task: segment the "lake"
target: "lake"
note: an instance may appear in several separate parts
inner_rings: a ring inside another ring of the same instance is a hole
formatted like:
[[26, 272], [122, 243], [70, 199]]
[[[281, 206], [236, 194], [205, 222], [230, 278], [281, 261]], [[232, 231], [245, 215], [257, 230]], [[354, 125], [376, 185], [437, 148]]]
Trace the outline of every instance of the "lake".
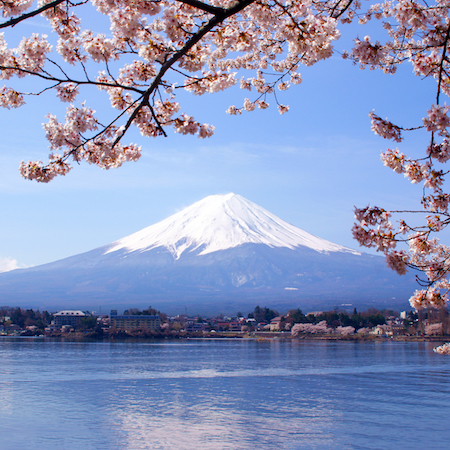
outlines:
[[45, 339], [0, 337], [0, 448], [4, 450], [21, 449], [153, 449], [268, 449], [450, 449], [450, 357], [434, 354], [432, 349], [437, 343], [376, 341], [258, 341], [241, 339], [103, 342], [75, 342]]

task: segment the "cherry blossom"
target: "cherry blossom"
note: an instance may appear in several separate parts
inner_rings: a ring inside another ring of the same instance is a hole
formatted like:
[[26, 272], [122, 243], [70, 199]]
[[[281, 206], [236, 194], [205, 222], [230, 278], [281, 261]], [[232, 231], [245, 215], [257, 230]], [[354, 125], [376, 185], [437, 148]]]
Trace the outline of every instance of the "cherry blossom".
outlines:
[[410, 303], [413, 308], [417, 310], [420, 310], [428, 306], [428, 303], [426, 291], [422, 290], [416, 290], [414, 294], [409, 300]]
[[371, 128], [374, 133], [386, 139], [392, 139], [397, 142], [401, 142], [403, 139], [400, 127], [396, 126], [386, 119], [383, 120], [372, 111], [369, 115], [370, 119], [371, 117], [372, 126]]
[[353, 335], [355, 332], [355, 328], [351, 326], [345, 326], [347, 327], [339, 326], [336, 329], [336, 333], [340, 334], [344, 336]]
[[437, 131], [442, 134], [450, 124], [450, 118], [446, 115], [450, 107], [446, 105], [444, 106], [432, 105], [431, 109], [427, 111], [427, 117], [423, 119], [424, 124], [428, 132], [429, 131]]
[[18, 108], [24, 104], [24, 100], [23, 95], [11, 88], [4, 87], [0, 88], [0, 106], [8, 109], [13, 108]]
[[362, 67], [367, 66], [374, 67], [382, 64], [385, 60], [387, 53], [387, 49], [383, 45], [378, 42], [374, 44], [370, 41], [370, 37], [366, 35], [362, 41], [358, 37], [355, 41], [355, 46], [352, 53], [353, 58], [360, 63]]
[[292, 328], [291, 327], [291, 332], [292, 336], [296, 336], [300, 333], [320, 334], [325, 333], [329, 333], [333, 330], [328, 327], [326, 321], [322, 321], [316, 324], [308, 323], [300, 323], [294, 324]]
[[438, 162], [443, 163], [447, 162], [450, 158], [450, 141], [446, 138], [439, 144], [432, 143], [427, 150], [427, 155], [434, 159], [437, 159]]
[[425, 327], [425, 331], [424, 329], [426, 335], [442, 335], [443, 331], [443, 324], [441, 323], [433, 323], [435, 324], [430, 324], [426, 326]]
[[388, 149], [385, 153], [381, 151], [381, 159], [385, 165], [393, 170], [397, 173], [403, 173], [405, 170], [405, 157], [403, 154], [399, 153], [398, 149], [394, 150]]
[[[379, 217], [383, 208], [355, 209], [356, 222], [352, 233], [361, 245], [374, 248], [385, 254], [388, 267], [403, 275], [408, 270], [422, 272], [416, 277], [424, 289], [418, 289], [410, 298], [410, 305], [417, 310], [430, 308], [435, 309], [445, 308], [448, 301], [447, 294], [449, 290], [450, 254], [449, 248], [437, 239], [436, 233], [441, 233], [450, 222], [449, 205], [450, 196], [445, 190], [445, 180], [449, 170], [444, 166], [450, 158], [449, 145], [450, 107], [440, 99], [450, 94], [448, 47], [450, 35], [448, 3], [439, 1], [432, 5], [406, 0], [373, 5], [360, 17], [363, 24], [372, 19], [382, 19], [390, 39], [383, 43], [371, 41], [367, 36], [364, 40], [357, 39], [355, 49], [344, 56], [365, 67], [378, 68], [386, 72], [393, 72], [398, 64], [408, 61], [412, 63], [414, 73], [422, 78], [433, 78], [436, 82], [436, 95], [423, 118], [408, 128], [394, 124], [387, 119], [383, 119], [374, 112], [370, 113], [373, 133], [402, 144], [406, 133], [421, 129], [429, 133], [429, 144], [421, 156], [410, 157], [403, 149], [389, 149], [381, 153], [381, 160], [386, 167], [403, 176], [410, 182], [422, 186], [418, 210], [385, 211], [390, 216], [389, 225]], [[445, 353], [448, 344], [434, 351]], [[404, 218], [411, 218], [412, 213], [415, 219], [410, 222]], [[385, 241], [385, 245], [380, 245], [380, 240]]]
[[[80, 2], [65, 0], [13, 0], [0, 4], [5, 21], [0, 26], [6, 34], [0, 36], [0, 75], [5, 81], [17, 77], [34, 77], [49, 85], [29, 94], [5, 85], [1, 93], [1, 106], [11, 109], [25, 104], [25, 95], [47, 95], [52, 89], [60, 100], [71, 104], [64, 121], [51, 112], [44, 128], [51, 149], [58, 151], [60, 165], [52, 158], [47, 165], [40, 161], [21, 164], [21, 172], [25, 177], [47, 182], [57, 175], [66, 174], [71, 160], [78, 162], [82, 160], [105, 167], [105, 159], [96, 157], [98, 148], [111, 145], [107, 167], [120, 166], [124, 153], [115, 149], [132, 148], [121, 143], [130, 128], [136, 126], [143, 136], [167, 136], [168, 127], [177, 133], [207, 138], [213, 135], [214, 127], [195, 118], [188, 111], [178, 114], [177, 89], [183, 89], [195, 95], [211, 94], [234, 87], [240, 77], [240, 88], [250, 91], [242, 107], [230, 106], [226, 112], [235, 115], [269, 107], [268, 97], [274, 97], [276, 106], [281, 114], [289, 112], [289, 106], [277, 100], [276, 91], [283, 93], [302, 81], [299, 69], [301, 65], [309, 66], [333, 55], [333, 43], [339, 39], [338, 18], [352, 15], [358, 4], [332, 13], [328, 4], [297, 1], [214, 0], [209, 3], [196, 0], [90, 0]], [[19, 29], [24, 22], [39, 15], [47, 20], [54, 33], [49, 37], [37, 34], [25, 36], [16, 48], [7, 48], [9, 28]], [[94, 117], [88, 103], [75, 104], [89, 98], [89, 88], [96, 88], [107, 93], [112, 108], [120, 112], [111, 120]], [[106, 16], [111, 28], [98, 32], [85, 27], [83, 17], [88, 13]], [[117, 165], [111, 160], [117, 156]], [[109, 135], [115, 133], [113, 140]]]
[[409, 258], [408, 254], [403, 250], [397, 251], [393, 250], [386, 255], [387, 266], [394, 270], [400, 275], [404, 275], [407, 271], [407, 266]]
[[[64, 118], [50, 110], [43, 128], [51, 151], [48, 161], [21, 162], [20, 172], [24, 178], [46, 183], [70, 171], [73, 163], [87, 162], [108, 170], [139, 159], [142, 150], [135, 144], [125, 143], [130, 129], [136, 128], [143, 137], [168, 137], [169, 130], [185, 136], [213, 137], [215, 127], [207, 123], [206, 112], [195, 118], [182, 91], [193, 96], [208, 95], [231, 89], [246, 91], [242, 101], [228, 107], [226, 113], [237, 116], [272, 107], [285, 115], [290, 109], [286, 101], [289, 91], [302, 83], [302, 68], [336, 55], [342, 27], [351, 24], [357, 35], [352, 49], [338, 49], [341, 55], [359, 67], [394, 74], [398, 65], [411, 63], [414, 75], [432, 80], [436, 85], [436, 94], [429, 101], [430, 106], [413, 124], [398, 125], [370, 111], [371, 128], [374, 133], [404, 147], [382, 151], [381, 158], [383, 164], [413, 184], [421, 186], [417, 209], [413, 211], [391, 211], [375, 206], [355, 209], [353, 235], [360, 245], [374, 248], [386, 256], [387, 265], [402, 275], [408, 270], [421, 272], [419, 279], [424, 288], [410, 297], [413, 308], [444, 307], [449, 289], [450, 249], [438, 241], [436, 234], [445, 230], [450, 221], [449, 205], [450, 195], [446, 190], [447, 163], [450, 159], [450, 108], [442, 98], [450, 95], [450, 60], [448, 56], [450, 39], [450, 3], [442, 0], [421, 4], [413, 0], [395, 0], [383, 3], [333, 0], [316, 1], [303, 0], [137, 0], [9, 0], [0, 4], [3, 21], [0, 25], [0, 78], [7, 84], [0, 89], [0, 106], [8, 109], [22, 107], [29, 95], [45, 97], [51, 95], [68, 104]], [[420, 156], [405, 148], [406, 135], [417, 130], [428, 134], [430, 140]], [[96, 113], [91, 102], [92, 90], [99, 91], [112, 113]], [[46, 35], [28, 32], [32, 20], [45, 22], [44, 26], [52, 30]], [[34, 91], [21, 91], [17, 78], [36, 80]], [[86, 16], [93, 23], [99, 17], [98, 30], [86, 28]], [[371, 22], [376, 38], [372, 40], [364, 31]], [[107, 20], [110, 28], [99, 29]], [[23, 36], [17, 45], [17, 31]], [[412, 222], [407, 220], [412, 213], [416, 219]]]
[[436, 353], [444, 355], [450, 355], [450, 343], [446, 343], [433, 349]]

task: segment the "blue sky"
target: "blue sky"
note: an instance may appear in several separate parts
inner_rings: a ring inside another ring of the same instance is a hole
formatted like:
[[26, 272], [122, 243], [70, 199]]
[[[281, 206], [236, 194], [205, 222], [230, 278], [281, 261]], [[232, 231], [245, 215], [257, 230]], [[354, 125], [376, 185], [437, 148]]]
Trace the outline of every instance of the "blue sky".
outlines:
[[[170, 130], [167, 138], [147, 139], [132, 131], [127, 140], [142, 145], [143, 155], [140, 161], [109, 172], [83, 163], [66, 176], [45, 185], [21, 179], [17, 170], [21, 159], [47, 159], [48, 147], [42, 125], [48, 112], [63, 114], [64, 105], [59, 104], [52, 93], [27, 100], [27, 105], [17, 110], [0, 110], [0, 195], [2, 210], [0, 218], [0, 270], [8, 265], [29, 266], [42, 264], [90, 250], [109, 243], [159, 221], [208, 195], [235, 192], [262, 206], [286, 221], [311, 233], [341, 245], [358, 248], [352, 238], [353, 206], [379, 205], [388, 209], [419, 208], [420, 189], [383, 166], [379, 158], [380, 150], [398, 145], [375, 136], [371, 131], [368, 114], [371, 110], [404, 126], [416, 126], [434, 101], [435, 83], [415, 77], [407, 64], [392, 77], [377, 71], [362, 70], [337, 56], [300, 71], [304, 82], [278, 95], [280, 102], [290, 105], [290, 112], [280, 116], [272, 99], [269, 110], [230, 116], [224, 112], [231, 103], [240, 106], [249, 93], [237, 87], [222, 93], [200, 97], [183, 94], [182, 110], [199, 120], [216, 125], [216, 134], [207, 140], [177, 135]], [[407, 154], [419, 154], [427, 146], [427, 136], [419, 132], [411, 135], [399, 148]], [[78, 100], [93, 99], [97, 111], [108, 110], [109, 104], [106, 94], [83, 91]], [[349, 48], [346, 44], [337, 43], [336, 48]]]

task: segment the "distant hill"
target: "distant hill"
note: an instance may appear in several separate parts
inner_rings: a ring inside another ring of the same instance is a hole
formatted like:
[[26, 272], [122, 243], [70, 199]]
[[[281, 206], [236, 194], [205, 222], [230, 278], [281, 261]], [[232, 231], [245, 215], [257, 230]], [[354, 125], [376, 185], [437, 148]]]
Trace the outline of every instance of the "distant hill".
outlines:
[[167, 313], [210, 314], [252, 310], [257, 304], [285, 310], [299, 307], [305, 310], [327, 309], [346, 304], [362, 308], [372, 307], [408, 308], [408, 298], [416, 287], [413, 276], [399, 276], [387, 268], [383, 258], [362, 253], [324, 240], [289, 224], [259, 206], [236, 194], [210, 196], [158, 223], [106, 246], [45, 265], [0, 274], [0, 304], [49, 309], [70, 308], [97, 310], [101, 307], [108, 313], [109, 308], [146, 307], [150, 305]]

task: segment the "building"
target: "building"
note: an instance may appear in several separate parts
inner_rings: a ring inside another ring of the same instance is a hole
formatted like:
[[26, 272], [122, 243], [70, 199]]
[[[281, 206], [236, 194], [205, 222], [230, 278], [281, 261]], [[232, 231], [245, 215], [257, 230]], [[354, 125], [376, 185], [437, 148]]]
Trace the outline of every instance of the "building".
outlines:
[[185, 323], [185, 328], [186, 332], [199, 332], [206, 331], [208, 327], [208, 323], [200, 322], [200, 323], [193, 319], [187, 319]]
[[394, 336], [403, 335], [406, 333], [406, 329], [403, 323], [393, 323], [389, 326], [391, 326], [392, 335]]
[[126, 330], [140, 329], [147, 330], [160, 330], [161, 320], [159, 315], [119, 315], [112, 313], [110, 319], [111, 328]]
[[54, 323], [55, 327], [59, 329], [66, 325], [73, 326], [71, 327], [76, 328], [82, 318], [86, 317], [90, 317], [91, 315], [90, 313], [79, 310], [64, 310], [54, 314]]
[[270, 331], [280, 331], [281, 316], [277, 316], [271, 320], [269, 327]]

